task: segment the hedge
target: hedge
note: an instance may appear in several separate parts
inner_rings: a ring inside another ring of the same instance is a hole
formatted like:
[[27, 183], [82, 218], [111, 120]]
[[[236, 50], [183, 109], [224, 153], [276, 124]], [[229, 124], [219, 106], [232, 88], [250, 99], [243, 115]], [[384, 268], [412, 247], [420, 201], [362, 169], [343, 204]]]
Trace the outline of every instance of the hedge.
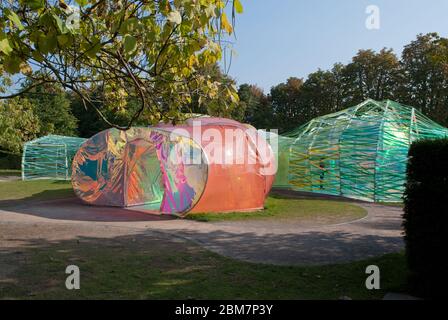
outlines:
[[5, 154], [0, 152], [0, 169], [21, 169], [21, 155], [19, 155]]
[[448, 261], [447, 253], [448, 243], [448, 139], [439, 139], [437, 140], [423, 140], [415, 142], [411, 145], [409, 152], [409, 159], [407, 167], [407, 181], [404, 196], [404, 219], [403, 224], [405, 232], [406, 255], [409, 268], [411, 272], [409, 282], [413, 293], [426, 298], [439, 298], [443, 296], [444, 291], [448, 291], [447, 283]]

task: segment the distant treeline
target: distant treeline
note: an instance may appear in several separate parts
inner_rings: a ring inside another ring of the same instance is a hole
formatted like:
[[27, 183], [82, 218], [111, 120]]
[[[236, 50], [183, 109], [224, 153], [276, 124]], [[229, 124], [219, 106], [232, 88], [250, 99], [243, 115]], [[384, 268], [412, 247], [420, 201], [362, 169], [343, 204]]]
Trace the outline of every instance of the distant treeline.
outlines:
[[311, 74], [305, 79], [291, 77], [285, 82], [272, 87], [268, 94], [264, 94], [262, 90], [254, 85], [244, 84], [239, 87], [239, 94], [244, 112], [244, 120], [258, 128], [276, 128], [283, 132], [293, 129], [315, 117], [341, 110], [359, 103], [368, 98], [378, 100], [389, 99], [413, 106], [417, 108], [432, 119], [444, 126], [448, 126], [448, 39], [441, 37], [435, 33], [417, 36], [416, 40], [405, 46], [400, 60], [392, 50], [384, 49], [379, 52], [375, 52], [371, 50], [361, 50], [353, 57], [351, 62], [347, 64], [336, 63], [331, 70], [319, 70]]
[[[296, 128], [313, 118], [355, 105], [369, 98], [377, 100], [390, 99], [416, 107], [432, 119], [444, 126], [448, 126], [448, 40], [435, 33], [418, 35], [416, 39], [404, 47], [400, 60], [392, 50], [386, 49], [376, 52], [369, 50], [360, 50], [348, 64], [336, 63], [331, 70], [319, 70], [311, 74], [305, 79], [291, 77], [285, 82], [272, 87], [268, 95], [255, 85], [243, 84], [239, 86], [240, 106], [231, 112], [230, 116], [263, 129], [279, 129], [280, 133]], [[91, 109], [86, 109], [78, 97], [53, 84], [45, 84], [37, 87], [20, 98], [0, 101], [0, 156], [7, 154], [20, 154], [23, 142], [48, 134], [54, 134], [89, 137], [109, 126]], [[97, 105], [112, 123], [126, 125], [139, 106], [139, 102], [130, 99], [125, 109]], [[182, 111], [222, 116], [229, 116], [224, 110], [219, 109], [220, 103], [199, 103], [201, 98], [193, 95], [191, 104]], [[204, 71], [211, 81], [225, 81], [235, 85], [235, 81], [221, 72], [218, 66]], [[144, 115], [134, 124], [139, 125], [147, 125], [151, 122]]]

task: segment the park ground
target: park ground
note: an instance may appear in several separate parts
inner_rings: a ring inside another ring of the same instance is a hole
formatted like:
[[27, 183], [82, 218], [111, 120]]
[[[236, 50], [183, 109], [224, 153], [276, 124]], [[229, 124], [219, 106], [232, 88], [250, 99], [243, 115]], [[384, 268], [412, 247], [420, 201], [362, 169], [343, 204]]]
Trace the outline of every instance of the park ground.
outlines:
[[[401, 208], [335, 200], [306, 198], [277, 192], [268, 197], [264, 212], [244, 214], [190, 216], [189, 219], [175, 219], [147, 214], [139, 211], [85, 206], [75, 200], [69, 182], [42, 180], [26, 182], [11, 179], [0, 183], [0, 299], [114, 299], [338, 299], [342, 298], [363, 299], [381, 299], [388, 292], [405, 292], [407, 273], [401, 235]], [[81, 289], [70, 291], [65, 288], [65, 267], [70, 264], [78, 265], [81, 271]], [[381, 273], [381, 290], [366, 290], [366, 267], [372, 264], [379, 266]]]

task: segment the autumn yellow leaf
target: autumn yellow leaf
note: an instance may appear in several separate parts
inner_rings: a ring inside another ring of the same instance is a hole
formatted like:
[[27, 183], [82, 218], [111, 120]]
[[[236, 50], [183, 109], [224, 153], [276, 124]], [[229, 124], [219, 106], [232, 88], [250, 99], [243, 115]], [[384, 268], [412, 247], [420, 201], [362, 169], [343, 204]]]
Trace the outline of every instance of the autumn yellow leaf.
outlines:
[[221, 16], [221, 27], [229, 34], [231, 34], [233, 30], [233, 28], [231, 24], [229, 22], [227, 18], [227, 15], [223, 12]]

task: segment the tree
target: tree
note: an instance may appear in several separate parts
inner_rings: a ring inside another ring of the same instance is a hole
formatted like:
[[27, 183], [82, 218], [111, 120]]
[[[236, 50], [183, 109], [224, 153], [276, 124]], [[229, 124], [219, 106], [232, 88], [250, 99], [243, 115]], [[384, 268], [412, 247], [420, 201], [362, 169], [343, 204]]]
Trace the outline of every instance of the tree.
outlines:
[[318, 70], [318, 71], [310, 74], [302, 87], [302, 94], [301, 101], [302, 107], [306, 112], [306, 117], [300, 122], [305, 122], [315, 117], [338, 111], [338, 110], [342, 109], [344, 93], [340, 76], [341, 65], [337, 63], [331, 71]]
[[361, 50], [353, 57], [352, 62], [347, 65], [343, 68], [342, 75], [343, 87], [346, 98], [345, 104], [349, 106], [355, 105], [369, 98], [377, 100], [391, 99], [395, 99], [395, 94], [398, 90], [401, 82], [401, 73], [400, 64], [398, 59], [392, 50], [382, 49], [378, 54], [371, 50]]
[[40, 127], [39, 136], [54, 134], [72, 136], [77, 134], [77, 120], [73, 114], [72, 114], [70, 101], [67, 96], [67, 93], [58, 86], [43, 84], [42, 85], [36, 86], [24, 95], [30, 102], [33, 106], [36, 114], [40, 121]]
[[[71, 105], [71, 109], [73, 114], [76, 118], [78, 122], [77, 135], [81, 137], [88, 138], [101, 131], [109, 128], [109, 125], [101, 119], [97, 112], [94, 109], [86, 107], [78, 96], [72, 93], [70, 96]], [[109, 111], [102, 111], [107, 118], [114, 123], [125, 126], [128, 123], [129, 119], [124, 122], [118, 121], [111, 116], [108, 112]], [[100, 109], [104, 109], [100, 106], [95, 106]], [[110, 113], [114, 114], [113, 112]]]
[[275, 122], [280, 133], [288, 131], [296, 127], [300, 124], [307, 118], [306, 113], [301, 102], [301, 91], [303, 83], [302, 79], [291, 77], [287, 81], [271, 88], [270, 97], [274, 114]]
[[[105, 123], [94, 109], [86, 107], [78, 96], [72, 93], [69, 97], [70, 100], [71, 112], [77, 120], [78, 125], [77, 128], [77, 133], [80, 137], [89, 138], [95, 134], [110, 127], [106, 122]], [[115, 110], [111, 108], [108, 108], [101, 103], [101, 99], [97, 99], [96, 95], [102, 93], [98, 92], [94, 92], [92, 97], [90, 99], [96, 103], [96, 107], [109, 119], [114, 123], [120, 126], [126, 126], [130, 121], [133, 114], [138, 110], [139, 106], [138, 100], [129, 98], [127, 102], [127, 108], [123, 109]], [[147, 125], [151, 123], [145, 111], [139, 118], [134, 121], [134, 125]]]
[[255, 85], [243, 84], [239, 86], [238, 95], [240, 98], [241, 109], [245, 110], [244, 121], [252, 125], [257, 128], [270, 129], [277, 128], [276, 124], [274, 123], [272, 107], [270, 101], [261, 88], [260, 88]]
[[442, 38], [436, 33], [431, 33], [424, 35], [418, 35], [416, 40], [405, 46], [402, 55], [402, 67], [404, 71], [405, 81], [402, 99], [403, 102], [417, 107], [426, 115], [444, 125], [448, 125], [448, 39]]
[[37, 137], [40, 130], [40, 122], [33, 106], [28, 99], [16, 97], [18, 98], [11, 99], [5, 102], [0, 102], [0, 151], [9, 154], [21, 154], [23, 143]]
[[[76, 0], [78, 11], [72, 6], [73, 2], [42, 0], [0, 0], [0, 69], [4, 77], [20, 73], [27, 79], [33, 79], [34, 86], [46, 83], [53, 84], [58, 83], [65, 89], [75, 93], [86, 107], [92, 108], [111, 126], [126, 130], [142, 113], [147, 112], [149, 121], [155, 123], [161, 120], [175, 122], [182, 117], [181, 108], [191, 102], [191, 91], [202, 97], [212, 99], [220, 96], [225, 109], [230, 110], [238, 106], [238, 97], [234, 88], [223, 83], [212, 81], [198, 71], [218, 62], [222, 57], [221, 37], [232, 34], [235, 14], [243, 12], [240, 0], [157, 0], [153, 1], [135, 0]], [[120, 126], [108, 120], [103, 111], [97, 108], [98, 104], [115, 111], [128, 108], [128, 97], [136, 97], [140, 105], [125, 126]], [[17, 93], [1, 97], [10, 98], [31, 90], [32, 85]], [[232, 23], [226, 14], [226, 7], [231, 3]], [[93, 93], [98, 91], [103, 93], [95, 96], [102, 101], [92, 101]]]
[[[232, 108], [228, 108], [227, 105], [226, 100], [229, 94], [234, 95], [229, 91], [231, 87], [233, 91], [236, 90], [236, 81], [222, 71], [219, 65], [217, 63], [207, 66], [198, 70], [198, 73], [207, 78], [210, 83], [223, 85], [220, 90], [227, 90], [227, 93], [217, 92], [208, 97], [201, 94], [197, 90], [191, 89], [190, 96], [191, 94], [191, 102], [182, 109], [185, 113], [191, 113], [206, 114], [219, 117], [229, 117], [238, 120], [242, 120], [244, 116], [244, 106], [238, 105], [238, 107]], [[235, 102], [240, 100], [236, 93], [233, 97]]]

